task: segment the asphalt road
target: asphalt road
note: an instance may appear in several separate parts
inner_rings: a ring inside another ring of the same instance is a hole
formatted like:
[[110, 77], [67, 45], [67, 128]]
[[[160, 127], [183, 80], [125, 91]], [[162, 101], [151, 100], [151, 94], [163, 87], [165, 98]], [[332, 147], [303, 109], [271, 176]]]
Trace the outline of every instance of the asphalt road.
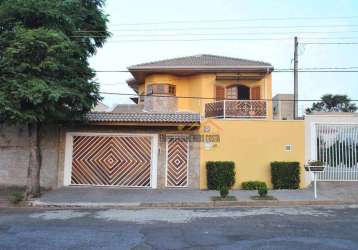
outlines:
[[108, 209], [96, 210], [58, 210], [36, 209], [0, 209], [0, 249], [77, 249], [212, 249], [341, 249], [358, 249], [358, 206], [327, 207], [266, 208], [216, 209], [212, 210], [174, 209], [155, 209], [133, 210]]

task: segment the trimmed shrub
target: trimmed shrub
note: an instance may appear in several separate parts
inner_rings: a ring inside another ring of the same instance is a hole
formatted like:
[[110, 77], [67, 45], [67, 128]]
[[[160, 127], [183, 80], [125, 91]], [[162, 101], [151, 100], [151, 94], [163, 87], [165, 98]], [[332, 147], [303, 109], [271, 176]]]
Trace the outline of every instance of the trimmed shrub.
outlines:
[[257, 190], [261, 187], [266, 187], [267, 189], [267, 186], [265, 182], [259, 181], [246, 181], [248, 182], [243, 182], [242, 185], [242, 189], [245, 190]]
[[271, 178], [274, 190], [275, 189], [297, 189], [299, 188], [300, 180], [300, 169], [299, 162], [271, 162]]
[[207, 181], [208, 189], [213, 190], [219, 190], [221, 186], [227, 186], [229, 190], [234, 184], [235, 182], [235, 164], [234, 162], [224, 161], [216, 161], [214, 162], [208, 162], [206, 163], [207, 173]]
[[222, 198], [226, 198], [228, 196], [229, 192], [229, 187], [225, 185], [221, 185], [219, 189], [221, 199]]
[[260, 186], [258, 190], [258, 193], [260, 197], [266, 197], [268, 192], [268, 190], [266, 186]]

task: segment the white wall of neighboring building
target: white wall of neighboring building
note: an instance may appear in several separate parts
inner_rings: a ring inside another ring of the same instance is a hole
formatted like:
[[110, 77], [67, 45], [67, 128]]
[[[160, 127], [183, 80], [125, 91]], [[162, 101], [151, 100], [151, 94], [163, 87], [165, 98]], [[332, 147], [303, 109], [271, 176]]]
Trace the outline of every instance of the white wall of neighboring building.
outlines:
[[293, 120], [293, 101], [289, 101], [294, 99], [294, 98], [293, 94], [278, 94], [273, 97], [273, 119], [278, 120]]
[[109, 111], [109, 107], [101, 102], [98, 102], [97, 104], [92, 111], [93, 112], [105, 112]]
[[[305, 162], [311, 160], [315, 160], [316, 156], [316, 148], [315, 150], [316, 145], [315, 124], [358, 124], [358, 113], [334, 112], [318, 112], [305, 116]], [[306, 173], [305, 178], [306, 185], [309, 185], [313, 177], [308, 173]]]

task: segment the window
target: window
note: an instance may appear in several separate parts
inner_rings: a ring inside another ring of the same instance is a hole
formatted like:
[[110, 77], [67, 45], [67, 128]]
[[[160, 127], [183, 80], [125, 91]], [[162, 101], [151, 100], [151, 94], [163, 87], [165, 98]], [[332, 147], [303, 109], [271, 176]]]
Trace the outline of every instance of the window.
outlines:
[[284, 145], [284, 151], [289, 152], [293, 151], [292, 150], [292, 145], [290, 144], [286, 144], [288, 145]]
[[261, 87], [257, 86], [251, 88], [244, 85], [236, 84], [237, 85], [232, 85], [227, 87], [226, 90], [226, 99], [237, 100], [249, 100], [251, 96], [251, 99], [259, 100], [260, 98], [260, 88]]
[[226, 99], [234, 99], [234, 100], [238, 99], [238, 93], [237, 86], [233, 86], [226, 89]]
[[164, 95], [175, 95], [176, 93], [176, 87], [175, 85], [167, 84], [149, 84], [147, 88], [147, 95], [153, 95], [157, 94]]

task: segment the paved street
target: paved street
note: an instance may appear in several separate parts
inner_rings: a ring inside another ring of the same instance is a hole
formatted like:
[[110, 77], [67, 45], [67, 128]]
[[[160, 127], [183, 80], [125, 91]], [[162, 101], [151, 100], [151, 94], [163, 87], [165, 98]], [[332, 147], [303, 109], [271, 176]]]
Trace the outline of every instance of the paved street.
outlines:
[[118, 209], [86, 210], [9, 209], [0, 209], [0, 249], [134, 249], [358, 249], [358, 206], [332, 206], [330, 207], [306, 207], [218, 209], [213, 210], [167, 209], [122, 210]]

